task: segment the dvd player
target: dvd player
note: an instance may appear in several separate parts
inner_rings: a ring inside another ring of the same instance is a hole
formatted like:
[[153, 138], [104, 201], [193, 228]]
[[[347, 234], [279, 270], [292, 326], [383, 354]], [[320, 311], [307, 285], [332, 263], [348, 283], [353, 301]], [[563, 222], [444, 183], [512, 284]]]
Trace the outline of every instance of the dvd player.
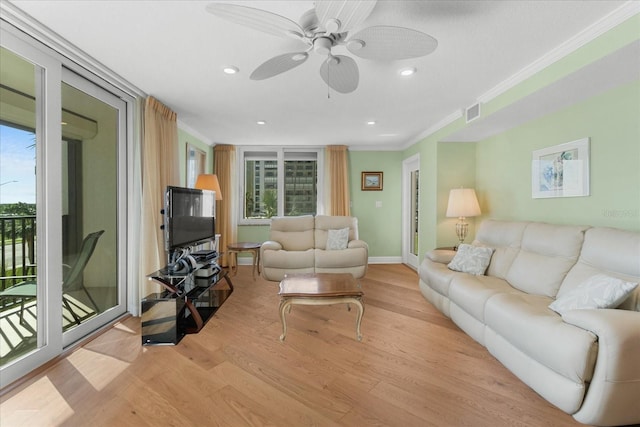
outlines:
[[192, 255], [198, 262], [211, 260], [216, 258], [218, 255], [217, 251], [213, 250], [200, 250], [191, 253], [191, 257]]

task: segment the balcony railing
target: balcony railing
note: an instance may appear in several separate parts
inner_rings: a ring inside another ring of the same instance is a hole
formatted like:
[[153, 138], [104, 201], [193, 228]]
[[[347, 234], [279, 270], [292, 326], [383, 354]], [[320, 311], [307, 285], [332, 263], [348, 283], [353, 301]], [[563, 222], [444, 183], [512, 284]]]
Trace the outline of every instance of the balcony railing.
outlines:
[[0, 290], [3, 290], [16, 284], [36, 277], [36, 261], [35, 256], [36, 252], [35, 243], [36, 219], [35, 215], [25, 215], [21, 216], [0, 216]]

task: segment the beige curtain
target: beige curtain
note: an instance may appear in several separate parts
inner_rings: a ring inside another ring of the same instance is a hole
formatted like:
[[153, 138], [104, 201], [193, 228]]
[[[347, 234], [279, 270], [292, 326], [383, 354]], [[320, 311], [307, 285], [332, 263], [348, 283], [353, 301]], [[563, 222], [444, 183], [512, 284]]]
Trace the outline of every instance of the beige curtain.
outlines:
[[243, 196], [237, 194], [238, 184], [237, 186], [236, 157], [236, 153], [235, 146], [229, 145], [216, 145], [214, 148], [214, 172], [217, 176], [219, 181], [222, 200], [218, 201], [216, 207], [216, 233], [221, 234], [219, 246], [219, 251], [222, 255], [221, 265], [228, 266], [228, 261], [226, 255], [227, 244], [236, 242], [237, 236], [237, 216], [238, 197]]
[[326, 147], [325, 154], [327, 166], [326, 171], [327, 171], [328, 185], [324, 188], [329, 188], [327, 200], [327, 215], [350, 216], [349, 176], [348, 170], [347, 147], [342, 145], [332, 145]]
[[[177, 114], [153, 97], [148, 97], [145, 102], [142, 153], [142, 200], [141, 267], [140, 274], [144, 280], [140, 283], [149, 283], [145, 278], [149, 274], [166, 265], [166, 257], [161, 227], [163, 218], [160, 212], [163, 207], [165, 190], [167, 185], [179, 185]], [[146, 286], [142, 286], [142, 297], [153, 290]]]

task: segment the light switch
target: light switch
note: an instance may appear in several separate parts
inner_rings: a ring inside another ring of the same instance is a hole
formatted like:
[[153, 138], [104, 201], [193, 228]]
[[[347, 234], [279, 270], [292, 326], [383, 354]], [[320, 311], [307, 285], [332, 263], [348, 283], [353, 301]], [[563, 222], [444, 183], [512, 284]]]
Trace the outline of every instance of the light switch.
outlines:
[[375, 204], [376, 208], [378, 208], [382, 207], [382, 201], [376, 201]]

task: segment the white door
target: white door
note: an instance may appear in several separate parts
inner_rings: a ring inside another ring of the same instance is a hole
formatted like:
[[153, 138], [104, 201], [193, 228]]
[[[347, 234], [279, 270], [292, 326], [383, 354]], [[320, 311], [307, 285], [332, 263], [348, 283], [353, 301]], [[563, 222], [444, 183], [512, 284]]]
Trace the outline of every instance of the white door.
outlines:
[[419, 247], [419, 183], [420, 161], [419, 153], [403, 161], [402, 184], [403, 191], [402, 210], [402, 257], [404, 263], [415, 269], [418, 269], [419, 259], [418, 255]]

